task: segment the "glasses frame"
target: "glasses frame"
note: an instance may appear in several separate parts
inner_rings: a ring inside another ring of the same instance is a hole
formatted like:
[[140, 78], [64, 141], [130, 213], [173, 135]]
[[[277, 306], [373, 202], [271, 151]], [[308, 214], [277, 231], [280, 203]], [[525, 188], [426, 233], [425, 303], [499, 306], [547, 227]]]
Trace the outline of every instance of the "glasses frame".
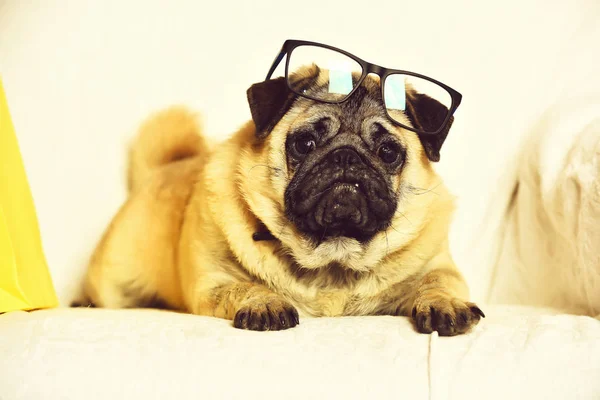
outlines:
[[[269, 80], [274, 72], [281, 62], [284, 56], [286, 56], [285, 71], [285, 78], [288, 88], [294, 93], [302, 97], [321, 102], [333, 104], [338, 104], [347, 100], [358, 88], [367, 76], [372, 73], [380, 76], [382, 98], [385, 103], [385, 81], [388, 76], [395, 74], [402, 74], [412, 76], [429, 81], [439, 86], [447, 91], [451, 97], [451, 105], [444, 121], [438, 130], [434, 132], [423, 131], [403, 124], [395, 120], [389, 113], [386, 106], [386, 113], [389, 119], [402, 127], [419, 134], [432, 135], [436, 135], [442, 132], [461, 103], [462, 96], [459, 92], [439, 81], [421, 74], [404, 70], [390, 69], [365, 61], [354, 55], [348, 52], [338, 48], [324, 44], [309, 41], [288, 39], [284, 43], [279, 53], [275, 59], [267, 75], [265, 80]], [[362, 74], [352, 91], [343, 98], [339, 100], [325, 100], [313, 97], [295, 90], [291, 87], [288, 77], [290, 60], [293, 50], [302, 46], [312, 46], [319, 47], [340, 53], [356, 61], [362, 67]]]

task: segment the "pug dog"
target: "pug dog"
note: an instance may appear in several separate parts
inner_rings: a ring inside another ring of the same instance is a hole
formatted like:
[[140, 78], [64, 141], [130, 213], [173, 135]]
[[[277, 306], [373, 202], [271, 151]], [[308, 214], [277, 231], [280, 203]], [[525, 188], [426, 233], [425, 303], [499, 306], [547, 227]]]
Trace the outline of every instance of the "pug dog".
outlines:
[[[222, 144], [210, 145], [201, 133], [195, 115], [182, 107], [174, 107], [153, 115], [142, 126], [130, 149], [128, 176], [130, 196], [114, 218], [94, 252], [84, 280], [82, 296], [74, 305], [116, 308], [155, 307], [232, 320], [235, 328], [262, 331], [294, 328], [303, 317], [388, 315], [412, 317], [418, 332], [451, 336], [467, 332], [485, 316], [479, 307], [468, 300], [468, 287], [449, 253], [448, 232], [455, 201], [431, 165], [440, 158], [439, 152], [453, 120], [435, 138], [419, 135], [392, 122], [385, 111], [378, 77], [367, 76], [348, 100], [337, 104], [315, 101], [292, 92], [285, 78], [271, 79], [252, 85], [247, 92], [252, 119]], [[407, 110], [397, 117], [412, 127], [438, 123], [447, 110], [441, 103], [408, 89]], [[289, 78], [301, 86], [303, 79], [318, 82], [322, 71], [306, 67]]]

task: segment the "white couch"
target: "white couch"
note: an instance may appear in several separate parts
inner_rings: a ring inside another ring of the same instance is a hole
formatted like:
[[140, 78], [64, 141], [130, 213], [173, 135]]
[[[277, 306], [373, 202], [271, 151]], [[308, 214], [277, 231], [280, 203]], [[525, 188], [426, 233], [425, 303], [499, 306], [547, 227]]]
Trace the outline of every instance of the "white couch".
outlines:
[[208, 135], [221, 138], [249, 118], [244, 89], [262, 79], [284, 38], [304, 38], [337, 45], [378, 64], [423, 72], [455, 87], [465, 96], [437, 167], [460, 200], [451, 235], [453, 255], [468, 279], [474, 300], [481, 304], [488, 317], [469, 335], [449, 338], [416, 334], [406, 318], [377, 317], [304, 320], [296, 330], [264, 333], [236, 331], [228, 321], [150, 310], [109, 310], [64, 309], [0, 314], [0, 399], [265, 398], [481, 398], [600, 399], [600, 321], [591, 317], [600, 314], [600, 167], [600, 77], [597, 73], [600, 3], [584, 0], [554, 4], [542, 0], [492, 3], [467, 1], [428, 3], [390, 1], [371, 5], [311, 0], [294, 3], [267, 1], [213, 4], [178, 1], [52, 1], [38, 2], [0, 1], [0, 69], [39, 216], [45, 250], [61, 304], [69, 304], [95, 242], [124, 197], [125, 145], [141, 119], [154, 109], [183, 102], [203, 112]]
[[3, 356], [0, 395], [4, 399], [271, 399], [404, 399], [597, 399], [600, 392], [600, 323], [594, 319], [557, 314], [551, 310], [505, 306], [486, 308], [488, 318], [472, 334], [451, 338], [417, 334], [407, 319], [393, 317], [304, 319], [296, 330], [263, 333], [235, 330], [228, 321], [190, 315], [141, 310], [51, 310], [27, 314], [23, 312], [10, 313], [0, 318], [0, 331], [9, 338], [0, 342], [0, 352]]

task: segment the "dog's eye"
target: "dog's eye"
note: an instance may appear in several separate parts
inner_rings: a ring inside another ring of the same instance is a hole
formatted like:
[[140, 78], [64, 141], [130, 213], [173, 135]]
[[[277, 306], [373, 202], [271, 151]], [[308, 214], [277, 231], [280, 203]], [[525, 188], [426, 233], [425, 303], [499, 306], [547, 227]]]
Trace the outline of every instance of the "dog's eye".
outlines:
[[316, 143], [312, 135], [308, 134], [302, 134], [295, 140], [294, 147], [297, 153], [301, 155], [305, 155], [309, 153], [315, 149]]
[[391, 164], [397, 161], [400, 154], [400, 150], [397, 144], [391, 143], [383, 143], [379, 148], [377, 153], [380, 158], [384, 163]]

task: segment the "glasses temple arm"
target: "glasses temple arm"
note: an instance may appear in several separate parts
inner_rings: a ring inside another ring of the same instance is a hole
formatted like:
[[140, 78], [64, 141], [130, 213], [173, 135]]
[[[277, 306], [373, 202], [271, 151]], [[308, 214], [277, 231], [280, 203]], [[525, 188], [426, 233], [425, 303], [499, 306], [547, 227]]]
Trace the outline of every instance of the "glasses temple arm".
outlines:
[[267, 75], [265, 80], [269, 80], [277, 67], [283, 58], [286, 54], [286, 53], [287, 52], [282, 49], [275, 59]]

